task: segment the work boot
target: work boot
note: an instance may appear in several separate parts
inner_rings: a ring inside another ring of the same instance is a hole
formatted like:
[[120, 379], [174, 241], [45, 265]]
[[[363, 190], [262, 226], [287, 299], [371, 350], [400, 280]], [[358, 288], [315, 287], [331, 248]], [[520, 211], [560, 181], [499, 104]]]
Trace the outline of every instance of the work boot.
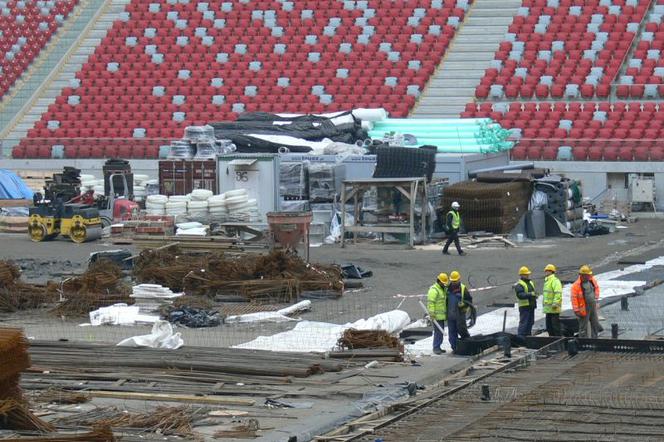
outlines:
[[461, 256], [463, 256], [467, 255], [466, 252], [462, 251], [458, 254]]
[[445, 350], [438, 348], [433, 350], [434, 354], [439, 355], [445, 353]]
[[443, 255], [449, 255], [451, 254], [447, 251], [443, 250]]

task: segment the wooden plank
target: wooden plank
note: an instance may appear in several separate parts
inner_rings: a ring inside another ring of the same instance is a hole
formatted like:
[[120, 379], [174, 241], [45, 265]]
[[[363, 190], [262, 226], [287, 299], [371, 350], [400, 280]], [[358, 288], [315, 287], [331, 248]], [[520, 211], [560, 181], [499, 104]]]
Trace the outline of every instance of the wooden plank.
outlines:
[[33, 201], [29, 199], [0, 199], [0, 207], [28, 207], [32, 205]]
[[229, 405], [251, 406], [255, 405], [255, 400], [250, 399], [232, 398], [209, 396], [175, 395], [156, 393], [138, 393], [122, 392], [100, 391], [88, 391], [86, 392], [90, 397], [123, 399], [128, 400], [139, 400], [154, 401], [177, 402], [193, 403], [206, 404]]

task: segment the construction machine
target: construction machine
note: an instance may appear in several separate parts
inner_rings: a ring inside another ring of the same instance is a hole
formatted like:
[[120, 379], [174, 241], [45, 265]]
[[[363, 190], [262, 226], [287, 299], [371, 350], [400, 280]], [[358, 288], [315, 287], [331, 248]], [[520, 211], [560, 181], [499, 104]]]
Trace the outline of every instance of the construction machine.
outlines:
[[[117, 222], [134, 218], [138, 213], [139, 208], [138, 204], [124, 196], [116, 196], [112, 183], [109, 194], [95, 197], [93, 191], [88, 191], [65, 201], [63, 197], [71, 196], [72, 192], [53, 192], [51, 188], [44, 188], [51, 199], [45, 199], [39, 192], [34, 195], [34, 206], [29, 209], [28, 233], [32, 241], [39, 242], [53, 239], [60, 235], [67, 236], [76, 243], [81, 243], [95, 240], [101, 237], [102, 228]], [[118, 174], [124, 181], [123, 189], [127, 189], [126, 176]], [[113, 179], [116, 175], [111, 175], [111, 183]]]
[[39, 203], [29, 209], [28, 233], [32, 241], [39, 242], [53, 239], [59, 235], [68, 236], [73, 242], [80, 243], [96, 240], [101, 237], [102, 225], [98, 209], [84, 204], [56, 202]]

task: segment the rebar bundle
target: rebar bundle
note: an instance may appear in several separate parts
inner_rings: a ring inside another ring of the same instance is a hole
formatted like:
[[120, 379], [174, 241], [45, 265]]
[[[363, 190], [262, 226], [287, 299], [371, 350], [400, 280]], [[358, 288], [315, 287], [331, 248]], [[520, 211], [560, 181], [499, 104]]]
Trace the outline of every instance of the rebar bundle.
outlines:
[[386, 331], [382, 330], [368, 330], [346, 329], [337, 344], [340, 348], [345, 349], [387, 348], [397, 349], [403, 353], [404, 347], [398, 338], [391, 335]]
[[20, 269], [12, 263], [7, 261], [0, 261], [0, 311], [7, 312], [36, 308], [43, 304], [54, 300], [53, 296], [42, 286], [29, 284], [25, 283], [20, 280]]
[[0, 428], [16, 430], [28, 430], [44, 432], [51, 432], [55, 431], [55, 427], [48, 423], [43, 421], [32, 414], [24, 402], [11, 399], [0, 400]]
[[29, 344], [23, 333], [20, 329], [0, 328], [0, 399], [6, 399], [18, 401], [21, 400], [21, 396], [19, 386], [20, 373], [30, 366], [30, 359], [28, 353]]
[[235, 256], [220, 254], [204, 257], [180, 254], [176, 247], [162, 250], [147, 250], [141, 253], [135, 264], [134, 275], [138, 282], [162, 284], [176, 291], [183, 290], [190, 296], [239, 296], [255, 302], [292, 302], [302, 291], [331, 290], [341, 293], [344, 288], [340, 268], [333, 266], [325, 266], [308, 264], [297, 255], [279, 249], [265, 255], [249, 255]]
[[159, 406], [153, 410], [143, 413], [129, 413], [115, 407], [107, 407], [58, 419], [54, 422], [58, 425], [69, 426], [99, 426], [115, 428], [139, 428], [145, 431], [167, 435], [191, 436], [194, 422], [207, 416], [209, 408], [203, 407], [181, 406], [177, 407]]
[[523, 215], [527, 213], [532, 188], [531, 184], [527, 182], [493, 183], [482, 183], [470, 181], [465, 181], [445, 188], [439, 214], [444, 217], [454, 201], [458, 202], [461, 206], [461, 211], [463, 222], [467, 231], [489, 231], [495, 233], [507, 233], [515, 227]]
[[117, 265], [107, 260], [100, 260], [90, 265], [87, 271], [81, 275], [67, 279], [60, 283], [50, 282], [47, 287], [49, 292], [54, 296], [61, 296], [66, 299], [51, 311], [55, 314], [66, 316], [84, 316], [93, 310], [119, 303], [133, 304], [133, 299], [129, 297], [130, 289], [122, 280], [122, 271]]
[[37, 437], [27, 437], [3, 439], [3, 442], [115, 442], [116, 440], [113, 435], [112, 431], [110, 427], [95, 427], [92, 431], [84, 433], [74, 434], [59, 434]]

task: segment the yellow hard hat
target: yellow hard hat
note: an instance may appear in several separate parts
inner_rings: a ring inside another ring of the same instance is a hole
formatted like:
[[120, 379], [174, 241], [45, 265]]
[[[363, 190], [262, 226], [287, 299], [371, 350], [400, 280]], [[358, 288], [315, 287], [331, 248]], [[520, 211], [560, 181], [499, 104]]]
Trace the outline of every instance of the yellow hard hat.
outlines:
[[593, 273], [591, 269], [588, 265], [584, 265], [580, 267], [579, 274], [586, 275], [592, 275]]
[[531, 272], [528, 267], [524, 266], [522, 266], [519, 270], [519, 275], [523, 276], [527, 276], [531, 275]]
[[452, 271], [450, 275], [450, 281], [452, 282], [456, 282], [460, 281], [461, 277], [460, 273], [457, 271]]
[[544, 271], [556, 272], [557, 270], [554, 264], [548, 264], [544, 269]]
[[438, 281], [443, 284], [447, 284], [449, 283], [449, 279], [447, 274], [445, 273], [440, 273], [437, 278]]

